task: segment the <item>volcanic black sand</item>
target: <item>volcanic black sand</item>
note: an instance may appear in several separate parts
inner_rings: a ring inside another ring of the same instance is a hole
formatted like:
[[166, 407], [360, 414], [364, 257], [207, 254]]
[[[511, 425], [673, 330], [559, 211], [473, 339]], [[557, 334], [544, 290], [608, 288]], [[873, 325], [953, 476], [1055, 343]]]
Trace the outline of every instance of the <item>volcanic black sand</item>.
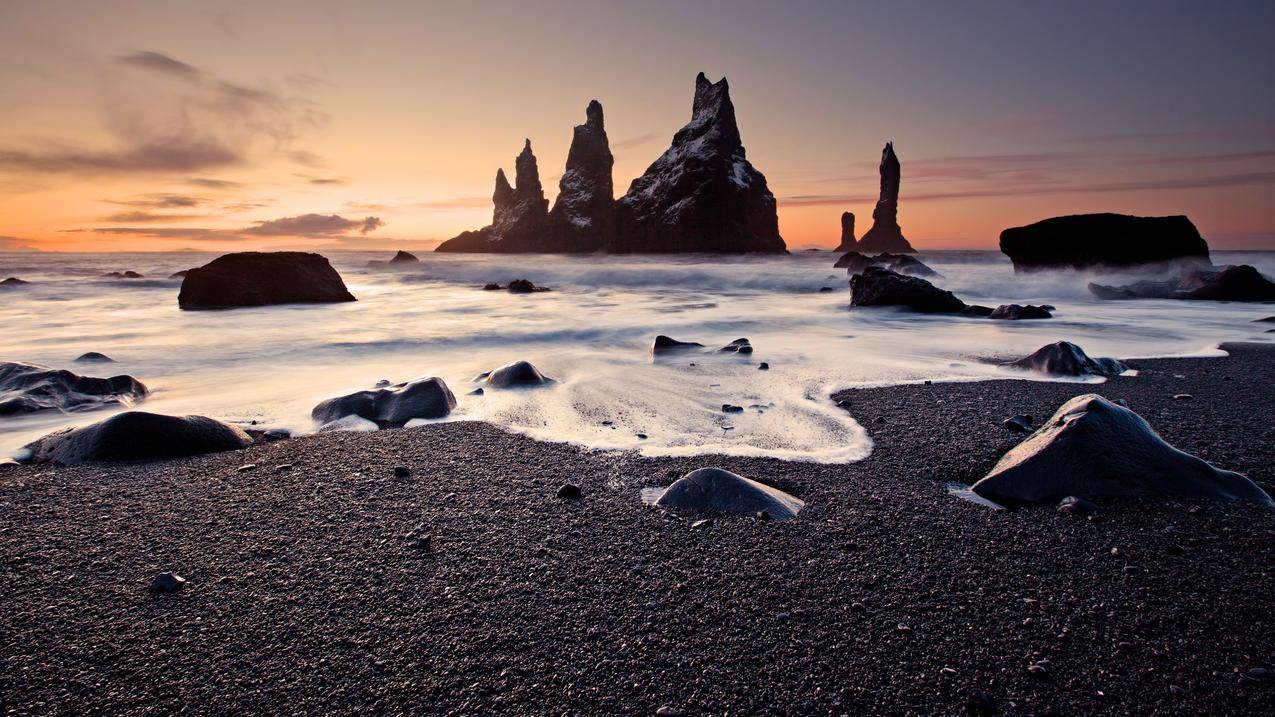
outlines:
[[[1096, 519], [1061, 516], [1051, 507], [996, 511], [949, 496], [946, 482], [973, 482], [1022, 437], [999, 426], [1012, 413], [1046, 418], [1069, 396], [1092, 391], [1125, 400], [1173, 444], [1273, 489], [1275, 346], [1230, 346], [1230, 358], [1131, 361], [1142, 374], [1094, 386], [1012, 380], [855, 390], [837, 394], [877, 442], [873, 456], [860, 464], [827, 466], [727, 457], [652, 459], [540, 443], [473, 422], [366, 434], [324, 434], [193, 459], [142, 465], [0, 468], [0, 705], [17, 713], [194, 712], [508, 714], [888, 713], [951, 714], [963, 712], [976, 689], [1007, 714], [1272, 714], [1275, 704], [1275, 590], [1275, 512], [1250, 505], [1104, 502]], [[808, 501], [800, 517], [783, 524], [729, 517], [700, 524], [644, 506], [639, 489], [712, 464], [777, 485]], [[146, 592], [152, 577], [170, 569], [190, 582], [169, 596]], [[555, 497], [566, 480], [582, 484], [583, 500]]]

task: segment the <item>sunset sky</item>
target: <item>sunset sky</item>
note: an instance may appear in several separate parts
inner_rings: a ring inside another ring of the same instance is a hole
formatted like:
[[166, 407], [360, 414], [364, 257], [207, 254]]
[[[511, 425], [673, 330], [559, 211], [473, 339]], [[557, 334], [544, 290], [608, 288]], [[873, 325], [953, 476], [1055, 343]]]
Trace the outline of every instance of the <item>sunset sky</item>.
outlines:
[[892, 139], [903, 165], [899, 223], [917, 248], [994, 248], [1000, 229], [1064, 213], [1189, 214], [1214, 248], [1275, 248], [1275, 2], [844, 3], [648, 2], [634, 3], [214, 2], [81, 2], [0, 0], [0, 251], [28, 248], [50, 251], [217, 250], [252, 248], [423, 248], [490, 221], [493, 178], [531, 138], [549, 197], [554, 196], [572, 132], [590, 98], [604, 104], [618, 195], [662, 152], [689, 116], [695, 73], [728, 77], [749, 159], [765, 175], [779, 203], [780, 230], [791, 249], [836, 245], [841, 211], [855, 212], [860, 235], [869, 226], [881, 146]]

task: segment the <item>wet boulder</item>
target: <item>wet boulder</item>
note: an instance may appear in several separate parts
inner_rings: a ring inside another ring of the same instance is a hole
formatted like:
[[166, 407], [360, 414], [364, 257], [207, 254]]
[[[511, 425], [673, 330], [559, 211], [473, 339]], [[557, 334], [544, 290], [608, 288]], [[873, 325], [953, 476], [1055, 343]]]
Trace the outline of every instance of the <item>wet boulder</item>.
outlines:
[[487, 385], [494, 388], [509, 388], [542, 386], [554, 383], [554, 380], [545, 376], [529, 362], [520, 360], [502, 366], [486, 374], [484, 380]]
[[915, 257], [904, 254], [881, 254], [876, 258], [887, 260], [886, 267], [895, 272], [915, 276], [926, 276], [937, 277], [939, 274]]
[[238, 427], [202, 416], [173, 416], [130, 410], [81, 428], [67, 428], [47, 435], [26, 446], [23, 461], [39, 463], [49, 462], [70, 465], [91, 461], [143, 461], [176, 458], [243, 448], [253, 444], [252, 438]]
[[951, 292], [940, 289], [924, 279], [906, 276], [884, 268], [874, 266], [850, 278], [851, 306], [903, 306], [922, 313], [962, 313], [967, 306]]
[[376, 423], [379, 428], [400, 428], [413, 419], [433, 419], [445, 417], [456, 407], [457, 402], [452, 392], [441, 378], [427, 377], [328, 399], [316, 405], [312, 411], [312, 418], [322, 424], [327, 424], [349, 416], [356, 416]]
[[148, 389], [133, 376], [122, 375], [105, 378], [83, 376], [70, 371], [53, 369], [43, 366], [18, 362], [2, 362], [0, 366], [0, 416], [35, 412], [45, 410], [80, 411], [115, 405], [130, 406], [148, 395]]
[[1002, 457], [993, 469], [971, 488], [976, 494], [1002, 503], [1032, 503], [1057, 500], [1071, 495], [1086, 498], [1121, 497], [1180, 499], [1245, 500], [1275, 507], [1271, 497], [1244, 475], [1216, 468], [1199, 458], [1176, 449], [1159, 436], [1143, 418], [1131, 410], [1092, 393], [1069, 399], [1040, 429]]
[[753, 353], [753, 348], [748, 338], [739, 338], [718, 350], [719, 353], [733, 353], [743, 355], [749, 355]]
[[1092, 376], [1115, 377], [1128, 370], [1127, 366], [1114, 358], [1090, 358], [1079, 345], [1064, 341], [1060, 341], [1042, 347], [1028, 356], [1003, 365], [1009, 367], [1057, 376]]
[[182, 309], [221, 309], [295, 303], [329, 303], [355, 301], [339, 275], [326, 258], [318, 254], [299, 252], [245, 252], [224, 255], [201, 267], [189, 270], [182, 283], [178, 299]]
[[845, 268], [849, 274], [855, 274], [860, 273], [870, 266], [878, 265], [878, 262], [872, 257], [856, 251], [848, 251], [841, 256], [834, 264], [834, 268]]
[[1099, 298], [1108, 300], [1146, 298], [1188, 300], [1206, 300], [1252, 302], [1275, 301], [1275, 284], [1250, 265], [1235, 265], [1214, 270], [1194, 268], [1183, 272], [1177, 277], [1162, 281], [1145, 280], [1122, 286], [1111, 286], [1089, 283], [1090, 292]]
[[679, 352], [694, 349], [700, 349], [705, 348], [703, 344], [696, 342], [686, 342], [677, 340], [665, 335], [658, 335], [655, 339], [652, 348], [652, 353], [656, 355]]
[[1051, 312], [1043, 306], [1010, 304], [1004, 304], [999, 306], [988, 315], [989, 319], [1008, 320], [1048, 319], [1052, 317]]
[[804, 502], [790, 494], [719, 468], [701, 468], [687, 474], [668, 487], [653, 503], [659, 507], [693, 511], [749, 515], [764, 515], [773, 520], [782, 521], [795, 517], [804, 506]]
[[525, 279], [514, 279], [508, 284], [507, 289], [510, 293], [521, 294], [535, 293], [548, 291], [549, 289], [545, 287], [539, 287], [529, 280]]

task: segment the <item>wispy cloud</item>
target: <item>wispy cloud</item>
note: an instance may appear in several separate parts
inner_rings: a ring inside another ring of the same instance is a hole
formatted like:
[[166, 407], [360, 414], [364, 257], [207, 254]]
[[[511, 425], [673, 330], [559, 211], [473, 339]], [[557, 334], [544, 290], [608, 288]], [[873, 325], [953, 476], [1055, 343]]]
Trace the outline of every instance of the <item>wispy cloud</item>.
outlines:
[[152, 51], [138, 51], [119, 56], [118, 61], [123, 64], [161, 73], [192, 80], [197, 80], [201, 78], [203, 73], [191, 65], [161, 53]]
[[[250, 226], [236, 229], [217, 229], [201, 227], [143, 226], [114, 226], [63, 230], [69, 233], [89, 232], [108, 236], [129, 236], [168, 240], [176, 240], [200, 242], [221, 241], [241, 241], [252, 238], [271, 237], [292, 237], [305, 239], [336, 240], [345, 237], [364, 236], [385, 225], [379, 217], [369, 216], [362, 219], [345, 218], [339, 215], [305, 214], [296, 216], [257, 222]], [[149, 218], [134, 218], [135, 222], [149, 222]], [[171, 215], [163, 218], [178, 219]]]
[[244, 185], [238, 182], [214, 178], [196, 177], [184, 179], [185, 184], [192, 186], [218, 190], [227, 190], [240, 188]]
[[121, 200], [105, 200], [110, 203], [124, 206], [154, 209], [186, 208], [197, 207], [206, 202], [205, 198], [190, 195], [153, 193], [141, 195], [133, 198]]
[[241, 231], [246, 234], [260, 236], [289, 236], [322, 237], [346, 234], [356, 230], [362, 234], [366, 234], [382, 226], [384, 222], [380, 218], [372, 216], [359, 220], [342, 217], [338, 215], [305, 214], [293, 217], [286, 217], [274, 220], [259, 222], [254, 226]]
[[116, 223], [157, 222], [174, 221], [186, 221], [205, 218], [206, 215], [156, 213], [147, 211], [128, 211], [113, 214], [103, 217], [102, 221]]
[[24, 239], [19, 237], [0, 235], [0, 251], [38, 251], [33, 245], [32, 247], [30, 240]]

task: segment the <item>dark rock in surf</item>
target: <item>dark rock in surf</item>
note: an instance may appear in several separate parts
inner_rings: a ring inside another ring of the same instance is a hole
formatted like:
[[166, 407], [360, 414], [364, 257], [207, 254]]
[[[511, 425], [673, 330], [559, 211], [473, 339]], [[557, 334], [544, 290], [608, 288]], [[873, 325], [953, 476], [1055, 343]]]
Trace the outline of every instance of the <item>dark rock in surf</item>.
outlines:
[[510, 293], [521, 294], [545, 292], [550, 290], [546, 287], [541, 287], [537, 286], [532, 282], [526, 279], [515, 279], [510, 282], [506, 288]]
[[189, 270], [181, 270], [170, 275], [168, 279], [175, 279], [184, 278], [189, 272]]
[[897, 220], [897, 216], [901, 176], [901, 165], [895, 153], [891, 142], [886, 142], [879, 167], [880, 179], [880, 194], [873, 211], [873, 225], [858, 242], [857, 249], [864, 253], [892, 252], [897, 253], [912, 253], [916, 251], [903, 236]]
[[874, 265], [863, 272], [850, 278], [851, 306], [859, 307], [874, 306], [903, 306], [922, 313], [962, 313], [967, 306], [952, 293], [938, 288], [923, 279], [905, 276]]
[[1000, 248], [1012, 261], [1016, 271], [1047, 269], [1080, 269], [1110, 267], [1126, 267], [1182, 261], [1209, 266], [1209, 248], [1192, 222], [1185, 216], [1144, 217], [1107, 213], [1054, 217], [1026, 226], [1005, 229], [1000, 236]]
[[116, 405], [130, 406], [148, 395], [148, 389], [132, 376], [124, 375], [102, 378], [84, 376], [65, 370], [58, 370], [38, 365], [16, 362], [2, 362], [0, 366], [0, 416], [28, 413], [46, 410], [81, 411]]
[[106, 355], [98, 352], [87, 352], [74, 359], [76, 362], [85, 363], [114, 363], [113, 359]]
[[775, 198], [768, 188], [765, 177], [746, 159], [726, 78], [712, 84], [701, 72], [696, 79], [692, 119], [674, 135], [671, 147], [631, 184], [629, 190], [617, 203], [618, 233], [605, 250], [620, 253], [671, 253], [694, 252], [731, 253], [755, 252], [786, 253], [785, 244], [779, 233]]
[[103, 275], [104, 277], [109, 278], [138, 279], [144, 278], [144, 275], [134, 271], [129, 270], [121, 272], [117, 271], [108, 273]]
[[433, 419], [445, 417], [457, 406], [457, 400], [442, 378], [428, 377], [370, 390], [362, 391], [326, 400], [315, 406], [311, 414], [313, 419], [324, 424], [352, 415], [375, 422], [380, 428], [399, 428], [414, 419]]
[[969, 305], [964, 309], [963, 314], [969, 316], [981, 318], [989, 318], [995, 310], [994, 308], [978, 305]]
[[657, 355], [666, 353], [677, 352], [693, 349], [700, 349], [705, 348], [703, 344], [696, 342], [689, 342], [679, 341], [664, 335], [658, 335], [655, 339], [652, 348], [652, 352]]
[[835, 251], [846, 252], [854, 250], [857, 246], [857, 242], [854, 235], [855, 219], [855, 215], [851, 212], [846, 211], [841, 216], [841, 229], [840, 242]]
[[1254, 322], [1275, 323], [1275, 316], [1271, 316], [1263, 318], [1254, 320]]
[[1003, 365], [1009, 367], [1057, 376], [1092, 376], [1115, 377], [1128, 370], [1127, 366], [1113, 358], [1091, 358], [1077, 345], [1063, 340], [1055, 343], [1046, 345], [1026, 357]]
[[7, 287], [13, 287], [29, 285], [29, 282], [16, 277], [9, 277], [0, 282], [0, 286]]
[[68, 428], [49, 434], [26, 446], [25, 461], [38, 463], [49, 462], [70, 465], [91, 461], [144, 461], [183, 457], [243, 448], [252, 444], [252, 438], [236, 426], [202, 416], [171, 416], [130, 410], [82, 428]]
[[702, 512], [725, 513], [745, 515], [757, 515], [764, 512], [771, 520], [782, 521], [795, 517], [804, 506], [804, 502], [782, 491], [719, 468], [701, 468], [687, 474], [668, 487], [654, 502], [655, 506]]
[[504, 287], [498, 283], [493, 282], [485, 284], [482, 288], [485, 291], [495, 291], [502, 290], [506, 287]]
[[399, 250], [388, 262], [390, 264], [407, 264], [418, 263], [419, 261], [418, 257], [406, 251]]
[[987, 318], [1002, 320], [1023, 320], [1052, 318], [1052, 314], [1044, 306], [1009, 304], [999, 305]]
[[1165, 281], [1141, 281], [1125, 286], [1107, 286], [1094, 283], [1089, 284], [1090, 291], [1100, 299], [1123, 299], [1146, 298], [1188, 300], [1206, 300], [1252, 302], [1275, 301], [1275, 284], [1250, 265], [1236, 265], [1216, 269], [1190, 268], [1181, 272], [1179, 276]]
[[900, 254], [884, 253], [874, 256], [869, 256], [856, 251], [852, 251], [845, 254], [834, 264], [834, 268], [846, 268], [848, 274], [856, 274], [861, 273], [870, 266], [875, 266], [889, 269], [897, 273], [919, 276], [939, 276], [939, 274], [919, 260], [909, 255]]
[[880, 264], [874, 258], [853, 250], [845, 253], [834, 263], [834, 268], [846, 268], [849, 274], [858, 274], [870, 266], [876, 266]]
[[528, 361], [515, 361], [493, 370], [485, 375], [484, 379], [487, 385], [496, 388], [509, 388], [542, 386], [554, 383], [554, 380], [545, 376]]
[[1095, 394], [1085, 394], [1066, 401], [1042, 428], [1003, 456], [993, 469], [971, 488], [976, 494], [998, 502], [1029, 503], [1056, 500], [1064, 496], [1244, 500], [1275, 507], [1275, 501], [1245, 476], [1217, 468], [1168, 444], [1137, 413]]
[[178, 299], [181, 309], [219, 309], [295, 303], [329, 303], [355, 301], [355, 297], [349, 293], [340, 276], [325, 257], [318, 254], [298, 252], [246, 252], [223, 255], [202, 267], [189, 270], [181, 286]]
[[555, 251], [592, 252], [601, 250], [615, 234], [615, 208], [612, 170], [614, 162], [604, 125], [603, 108], [597, 100], [592, 100], [586, 108], [586, 123], [575, 126], [564, 172], [559, 183], [559, 192], [549, 217], [557, 235]]
[[733, 353], [747, 355], [751, 354], [754, 349], [747, 338], [739, 338], [718, 350], [719, 353]]

